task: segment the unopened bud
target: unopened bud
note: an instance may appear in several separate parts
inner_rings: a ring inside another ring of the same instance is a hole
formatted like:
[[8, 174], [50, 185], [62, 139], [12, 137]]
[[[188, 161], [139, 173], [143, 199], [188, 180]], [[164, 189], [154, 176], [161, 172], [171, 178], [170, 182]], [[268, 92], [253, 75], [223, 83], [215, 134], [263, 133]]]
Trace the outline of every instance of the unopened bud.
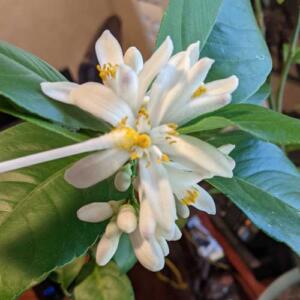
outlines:
[[80, 208], [77, 212], [77, 217], [82, 221], [90, 222], [94, 223], [103, 221], [111, 217], [113, 213], [113, 210], [110, 204], [106, 202], [94, 202], [96, 203], [91, 203], [84, 206]]
[[121, 192], [125, 192], [130, 187], [131, 183], [131, 178], [132, 172], [130, 166], [126, 165], [120, 171], [119, 170], [115, 176], [114, 180], [114, 184], [117, 190]]
[[136, 229], [137, 225], [137, 219], [135, 211], [133, 207], [134, 206], [132, 206], [128, 204], [124, 204], [120, 209], [117, 218], [117, 224], [120, 229], [124, 232], [129, 234], [130, 233], [131, 233]]
[[110, 238], [119, 234], [120, 232], [120, 230], [115, 221], [110, 221], [108, 225], [106, 226], [105, 235], [108, 238]]

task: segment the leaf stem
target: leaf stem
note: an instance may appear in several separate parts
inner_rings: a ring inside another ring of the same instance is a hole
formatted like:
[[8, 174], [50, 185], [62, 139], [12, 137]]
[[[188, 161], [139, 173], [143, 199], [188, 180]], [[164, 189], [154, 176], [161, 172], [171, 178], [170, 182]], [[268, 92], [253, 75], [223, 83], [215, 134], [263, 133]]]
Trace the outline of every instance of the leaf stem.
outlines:
[[288, 76], [290, 69], [293, 63], [294, 56], [296, 52], [296, 49], [299, 36], [300, 28], [300, 4], [298, 7], [298, 14], [296, 27], [292, 37], [291, 43], [286, 60], [285, 59], [284, 64], [281, 75], [280, 80], [279, 86], [276, 95], [276, 109], [279, 113], [280, 112], [282, 111], [283, 101], [285, 88]]

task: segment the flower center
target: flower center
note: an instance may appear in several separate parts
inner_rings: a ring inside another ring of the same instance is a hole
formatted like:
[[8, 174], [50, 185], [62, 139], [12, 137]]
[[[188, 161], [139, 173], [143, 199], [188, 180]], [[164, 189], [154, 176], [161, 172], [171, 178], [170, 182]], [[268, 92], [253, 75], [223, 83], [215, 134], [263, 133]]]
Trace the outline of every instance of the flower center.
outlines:
[[152, 141], [149, 135], [144, 133], [138, 133], [135, 129], [128, 127], [120, 127], [113, 130], [115, 130], [121, 132], [123, 131], [124, 135], [118, 142], [117, 146], [122, 149], [128, 151], [132, 155], [132, 159], [134, 159], [139, 158], [135, 156], [136, 151], [135, 147], [139, 147], [143, 149], [149, 148], [151, 146], [152, 142]]
[[150, 136], [147, 134], [139, 134], [138, 136], [136, 145], [140, 147], [145, 149], [146, 148], [150, 147], [152, 143]]
[[207, 89], [203, 83], [202, 85], [200, 85], [194, 93], [193, 96], [193, 98], [199, 97], [204, 94], [207, 90]]
[[102, 66], [98, 65], [96, 67], [99, 73], [99, 77], [104, 81], [108, 79], [115, 78], [116, 72], [118, 67], [117, 63], [116, 65], [112, 65], [111, 63], [106, 63], [108, 64], [105, 64], [101, 67]]
[[199, 192], [195, 189], [193, 188], [190, 190], [186, 191], [186, 193], [185, 197], [180, 200], [181, 203], [185, 205], [190, 205], [195, 203], [198, 196], [199, 196]]

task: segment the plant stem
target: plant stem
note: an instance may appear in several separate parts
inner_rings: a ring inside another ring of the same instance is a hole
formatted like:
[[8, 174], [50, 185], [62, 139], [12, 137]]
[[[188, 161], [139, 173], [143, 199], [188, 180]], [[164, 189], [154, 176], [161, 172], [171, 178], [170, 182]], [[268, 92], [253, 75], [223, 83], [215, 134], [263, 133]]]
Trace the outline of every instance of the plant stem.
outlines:
[[287, 58], [284, 62], [284, 65], [282, 71], [280, 80], [279, 87], [276, 94], [276, 110], [279, 112], [283, 111], [282, 110], [283, 102], [285, 87], [290, 69], [292, 65], [296, 49], [299, 36], [300, 26], [300, 4], [298, 7], [298, 14], [296, 27], [294, 32], [292, 38], [288, 53]]
[[261, 0], [255, 0], [254, 4], [255, 8], [255, 10], [257, 22], [260, 28], [263, 35], [264, 37], [265, 35], [265, 30], [264, 15], [262, 7]]

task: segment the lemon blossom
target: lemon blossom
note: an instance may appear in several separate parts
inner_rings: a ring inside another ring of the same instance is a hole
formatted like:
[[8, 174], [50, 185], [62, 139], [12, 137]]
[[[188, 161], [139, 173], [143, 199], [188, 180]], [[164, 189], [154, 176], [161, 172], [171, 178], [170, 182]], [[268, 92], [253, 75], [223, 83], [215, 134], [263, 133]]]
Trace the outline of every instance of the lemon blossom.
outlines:
[[128, 234], [137, 258], [143, 266], [152, 271], [157, 271], [163, 268], [164, 264], [164, 256], [168, 255], [169, 249], [166, 240], [163, 238], [146, 240], [142, 235], [137, 225], [137, 217], [136, 212], [132, 205], [123, 203], [126, 201], [109, 201], [104, 203], [91, 203], [80, 208], [77, 212], [78, 218], [83, 221], [95, 223], [110, 219], [105, 231], [100, 240], [97, 246], [96, 255], [96, 262], [100, 265], [106, 265], [114, 255], [118, 247], [118, 244], [122, 234]]
[[[112, 129], [109, 133], [77, 144], [32, 155], [0, 163], [0, 172], [3, 172], [85, 152], [93, 152], [73, 165], [65, 174], [66, 181], [78, 188], [86, 188], [104, 180], [117, 172], [115, 183], [119, 190], [125, 190], [130, 185], [131, 175], [126, 174], [122, 168], [128, 162], [137, 168], [136, 188], [140, 207], [138, 225], [130, 235], [137, 257], [144, 257], [144, 253], [150, 253], [147, 257], [156, 257], [155, 268], [150, 268], [148, 261], [144, 263], [149, 269], [158, 270], [162, 265], [161, 260], [168, 251], [166, 240], [174, 240], [180, 236], [175, 222], [178, 216], [187, 217], [189, 212], [187, 205], [192, 205], [209, 213], [215, 213], [214, 202], [210, 195], [196, 183], [215, 176], [231, 177], [236, 162], [228, 155], [233, 148], [232, 144], [217, 148], [192, 136], [178, 134], [177, 127], [202, 114], [213, 111], [229, 103], [231, 99], [231, 93], [237, 88], [238, 80], [236, 76], [207, 83], [205, 79], [214, 61], [208, 58], [199, 59], [199, 42], [191, 44], [187, 49], [172, 56], [173, 45], [169, 36], [144, 64], [140, 51], [133, 47], [129, 48], [123, 55], [119, 42], [106, 30], [96, 43], [96, 51], [99, 62], [98, 70], [103, 84], [89, 82], [81, 85], [69, 82], [41, 83], [42, 91], [52, 99], [79, 107], [111, 125]], [[102, 239], [107, 242], [104, 248], [112, 250], [104, 257], [110, 257], [114, 251], [120, 234], [118, 224], [113, 223], [109, 227], [114, 234], [105, 233]], [[88, 212], [92, 217], [84, 220], [92, 221], [94, 212]], [[111, 240], [108, 236], [114, 237], [112, 245], [107, 247]]]

